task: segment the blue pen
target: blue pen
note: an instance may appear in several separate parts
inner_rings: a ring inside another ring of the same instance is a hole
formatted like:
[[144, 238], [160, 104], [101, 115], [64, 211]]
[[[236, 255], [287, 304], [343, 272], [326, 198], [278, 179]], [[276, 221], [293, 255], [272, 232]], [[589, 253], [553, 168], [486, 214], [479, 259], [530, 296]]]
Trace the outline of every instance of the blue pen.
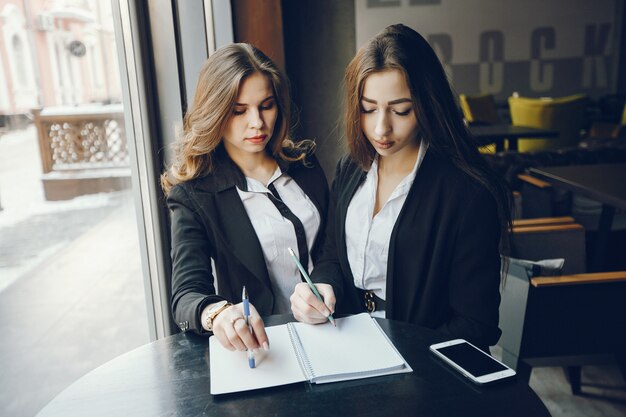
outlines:
[[[253, 334], [252, 328], [249, 322], [250, 311], [248, 294], [244, 285], [242, 292], [242, 299], [244, 311], [244, 318], [247, 325], [251, 334]], [[251, 368], [255, 368], [255, 361], [254, 354], [252, 350], [248, 349], [247, 351], [249, 367]]]
[[[324, 302], [324, 301], [311, 280], [308, 274], [291, 248], [288, 248], [288, 251], [292, 257], [301, 273], [305, 279], [310, 288], [314, 294], [320, 301]], [[332, 325], [336, 327], [335, 319], [333, 317], [331, 313], [327, 318]]]

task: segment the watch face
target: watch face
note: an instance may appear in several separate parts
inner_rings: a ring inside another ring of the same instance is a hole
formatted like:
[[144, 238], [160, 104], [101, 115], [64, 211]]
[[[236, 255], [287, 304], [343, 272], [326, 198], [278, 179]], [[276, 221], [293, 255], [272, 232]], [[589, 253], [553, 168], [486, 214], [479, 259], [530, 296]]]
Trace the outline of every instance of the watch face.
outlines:
[[210, 309], [209, 312], [212, 313], [218, 310], [226, 304], [228, 302], [225, 300], [223, 300], [219, 302], [214, 304]]
[[206, 326], [209, 331], [213, 331], [213, 320], [219, 313], [228, 303], [228, 301], [224, 300], [220, 301], [220, 302], [213, 304], [208, 313], [208, 315], [206, 318]]

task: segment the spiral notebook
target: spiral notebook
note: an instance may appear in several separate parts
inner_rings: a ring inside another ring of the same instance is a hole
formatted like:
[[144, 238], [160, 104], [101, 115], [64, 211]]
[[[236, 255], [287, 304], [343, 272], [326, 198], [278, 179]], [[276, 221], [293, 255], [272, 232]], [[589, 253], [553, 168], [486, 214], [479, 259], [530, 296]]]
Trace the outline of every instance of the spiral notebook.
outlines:
[[318, 325], [312, 325], [296, 322], [266, 328], [271, 348], [269, 352], [262, 352], [256, 355], [256, 368], [252, 369], [248, 367], [246, 352], [233, 352], [224, 348], [215, 337], [210, 337], [210, 392], [215, 395], [277, 386], [306, 381], [313, 383], [326, 383], [408, 372], [412, 370], [377, 323], [366, 312], [357, 315], [336, 319], [336, 328], [329, 323]]

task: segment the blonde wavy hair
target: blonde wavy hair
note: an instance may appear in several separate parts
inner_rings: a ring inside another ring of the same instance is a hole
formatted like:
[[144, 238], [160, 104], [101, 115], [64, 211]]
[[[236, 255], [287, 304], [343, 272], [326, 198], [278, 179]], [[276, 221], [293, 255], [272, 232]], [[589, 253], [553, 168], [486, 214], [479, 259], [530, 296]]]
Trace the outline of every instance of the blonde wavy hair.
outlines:
[[286, 80], [275, 64], [261, 51], [252, 45], [244, 43], [237, 43], [222, 47], [207, 59], [200, 71], [194, 99], [183, 120], [183, 128], [175, 143], [175, 159], [171, 167], [161, 175], [161, 184], [166, 196], [174, 185], [206, 175], [213, 171], [214, 165], [212, 159], [214, 153], [222, 141], [223, 133], [232, 115], [232, 110], [241, 85], [246, 78], [255, 72], [266, 75], [272, 85], [278, 110], [278, 114], [273, 133], [265, 150], [275, 158], [290, 161], [302, 160], [312, 149], [315, 142], [307, 140], [296, 143], [290, 138], [291, 122], [290, 97]]

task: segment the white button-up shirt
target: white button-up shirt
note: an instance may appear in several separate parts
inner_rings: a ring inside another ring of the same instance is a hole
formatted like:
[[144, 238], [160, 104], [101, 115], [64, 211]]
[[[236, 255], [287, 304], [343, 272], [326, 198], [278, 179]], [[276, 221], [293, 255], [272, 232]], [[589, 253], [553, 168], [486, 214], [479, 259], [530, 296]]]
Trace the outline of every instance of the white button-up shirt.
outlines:
[[[276, 207], [266, 195], [271, 191], [258, 180], [246, 177], [248, 191], [244, 191], [236, 188], [261, 245], [275, 299], [273, 314], [282, 314], [291, 313], [289, 298], [293, 292], [295, 285], [302, 282], [298, 268], [288, 252], [287, 248], [291, 247], [295, 254], [299, 257], [298, 246], [294, 226], [288, 219], [284, 218]], [[269, 181], [268, 185], [273, 183], [284, 204], [298, 217], [304, 226], [309, 254], [308, 272], [312, 271], [313, 265], [310, 253], [321, 223], [320, 215], [314, 204], [294, 180], [287, 173], [283, 173], [278, 166]]]
[[[388, 199], [378, 213], [373, 217], [378, 181], [378, 156], [374, 161], [364, 181], [357, 190], [349, 205], [346, 216], [345, 229], [347, 254], [354, 281], [355, 286], [361, 289], [373, 291], [375, 295], [386, 300], [386, 279], [390, 240], [393, 229], [427, 149], [427, 145], [420, 145], [415, 165], [412, 170], [395, 188]], [[371, 315], [377, 317], [385, 317], [384, 311], [377, 310]]]

